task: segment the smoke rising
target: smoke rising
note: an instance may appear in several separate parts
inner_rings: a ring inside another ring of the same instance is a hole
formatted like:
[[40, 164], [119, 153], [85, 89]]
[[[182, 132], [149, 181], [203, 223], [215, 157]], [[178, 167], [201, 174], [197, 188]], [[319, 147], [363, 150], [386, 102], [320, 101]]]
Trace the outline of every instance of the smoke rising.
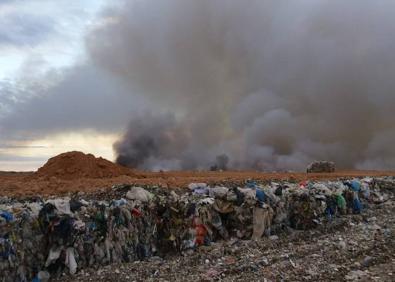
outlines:
[[158, 1], [120, 1], [120, 5], [107, 10], [102, 14], [107, 23], [88, 35], [87, 44], [91, 56], [95, 63], [122, 78], [128, 86], [131, 95], [144, 95], [152, 101], [152, 112], [132, 120], [123, 138], [114, 145], [120, 164], [149, 169], [185, 169], [208, 168], [216, 161], [216, 156], [225, 154], [229, 158], [226, 167], [240, 169], [304, 169], [308, 162], [318, 159], [334, 160], [340, 168], [395, 169], [395, 152], [392, 148], [395, 138], [395, 115], [391, 112], [394, 105], [395, 43], [395, 2], [390, 0], [375, 1], [361, 0], [340, 1], [312, 0], [283, 2], [277, 1], [162, 0]]
[[221, 154], [216, 157], [216, 161], [214, 165], [211, 166], [210, 170], [213, 171], [222, 170], [226, 170], [228, 169], [229, 157], [225, 154]]
[[165, 114], [158, 116], [154, 116], [148, 113], [146, 115], [135, 118], [130, 122], [129, 127], [123, 139], [113, 145], [118, 154], [116, 162], [125, 166], [146, 168], [147, 169], [163, 169], [176, 168], [180, 166], [180, 158], [173, 158], [179, 154], [179, 152], [184, 152], [188, 139], [183, 129], [179, 127], [174, 117], [170, 114]]

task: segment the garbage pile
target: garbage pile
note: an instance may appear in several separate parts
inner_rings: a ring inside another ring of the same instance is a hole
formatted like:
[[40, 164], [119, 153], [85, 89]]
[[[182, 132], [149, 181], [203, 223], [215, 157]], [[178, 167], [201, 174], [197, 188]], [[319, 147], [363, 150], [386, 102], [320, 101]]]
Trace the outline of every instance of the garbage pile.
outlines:
[[335, 172], [335, 164], [334, 162], [326, 161], [314, 161], [308, 166], [306, 172], [309, 173], [331, 173]]
[[390, 196], [381, 190], [379, 185], [395, 187], [395, 178], [366, 178], [340, 181], [288, 183], [288, 182], [260, 184], [250, 180], [242, 187], [230, 184], [225, 186], [210, 186], [205, 183], [191, 183], [186, 190], [162, 189], [158, 187], [138, 187], [127, 185], [116, 185], [108, 194], [76, 194], [69, 197], [42, 199], [38, 197], [27, 199], [0, 198], [0, 281], [46, 281], [51, 278], [58, 277], [67, 272], [72, 275], [85, 268], [97, 268], [109, 264], [142, 260], [154, 256], [165, 257], [170, 254], [182, 253], [222, 240], [229, 240], [233, 238], [259, 240], [264, 236], [272, 236], [291, 229], [309, 229], [325, 223], [345, 214], [360, 213], [371, 205], [386, 201]]

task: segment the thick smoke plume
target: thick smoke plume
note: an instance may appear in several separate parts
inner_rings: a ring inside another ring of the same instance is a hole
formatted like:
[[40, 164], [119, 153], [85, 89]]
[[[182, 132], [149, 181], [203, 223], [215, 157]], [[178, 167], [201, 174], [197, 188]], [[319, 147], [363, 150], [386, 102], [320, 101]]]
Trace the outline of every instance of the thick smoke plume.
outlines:
[[91, 33], [87, 40], [90, 53], [95, 62], [124, 79], [133, 95], [144, 95], [152, 101], [152, 113], [132, 120], [123, 138], [114, 146], [120, 163], [136, 167], [151, 169], [209, 168], [220, 154], [229, 157], [226, 167], [240, 169], [303, 169], [311, 160], [322, 159], [334, 160], [340, 168], [363, 168], [386, 169], [395, 168], [395, 116], [392, 111], [395, 104], [395, 16], [395, 2], [391, 0], [374, 1], [354, 0], [254, 1], [224, 0], [168, 0], [146, 1], [121, 1], [119, 6], [107, 10], [103, 15], [103, 26]]

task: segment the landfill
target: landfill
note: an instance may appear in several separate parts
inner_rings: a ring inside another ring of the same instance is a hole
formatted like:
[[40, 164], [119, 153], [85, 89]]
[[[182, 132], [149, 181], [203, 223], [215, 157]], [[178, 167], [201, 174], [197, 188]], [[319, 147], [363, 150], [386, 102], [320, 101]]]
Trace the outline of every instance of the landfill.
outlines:
[[[183, 281], [186, 275], [196, 275], [195, 280], [225, 280], [235, 274], [237, 279], [247, 279], [273, 281], [290, 279], [294, 281], [322, 280], [317, 271], [318, 265], [302, 266], [303, 257], [315, 254], [306, 250], [294, 257], [290, 253], [305, 243], [312, 248], [319, 243], [322, 249], [328, 247], [343, 251], [356, 247], [357, 238], [338, 235], [335, 226], [363, 232], [370, 229], [374, 237], [364, 238], [378, 248], [393, 248], [394, 229], [393, 218], [395, 177], [366, 178], [294, 182], [288, 181], [263, 181], [246, 180], [243, 185], [236, 183], [222, 183], [218, 186], [205, 183], [191, 183], [185, 188], [164, 188], [153, 186], [115, 185], [111, 189], [90, 193], [76, 192], [63, 197], [47, 197], [33, 196], [13, 198], [5, 196], [0, 198], [0, 281], [87, 281], [98, 280], [106, 281], [114, 279], [118, 281], [169, 280]], [[340, 273], [345, 281], [366, 278], [368, 274], [358, 269], [344, 268], [334, 262], [325, 268], [328, 273]], [[368, 265], [378, 259], [367, 255], [359, 265]], [[393, 269], [395, 260], [394, 256], [385, 259]], [[281, 272], [285, 267], [292, 270], [290, 276]], [[281, 263], [274, 270], [269, 273], [268, 266]], [[291, 239], [299, 243], [279, 244]], [[381, 209], [386, 212], [368, 217]], [[304, 275], [296, 275], [298, 270], [303, 269]], [[318, 253], [315, 261], [326, 255]], [[177, 270], [170, 265], [178, 265]], [[254, 275], [249, 277], [236, 275]], [[175, 273], [181, 274], [174, 278]]]

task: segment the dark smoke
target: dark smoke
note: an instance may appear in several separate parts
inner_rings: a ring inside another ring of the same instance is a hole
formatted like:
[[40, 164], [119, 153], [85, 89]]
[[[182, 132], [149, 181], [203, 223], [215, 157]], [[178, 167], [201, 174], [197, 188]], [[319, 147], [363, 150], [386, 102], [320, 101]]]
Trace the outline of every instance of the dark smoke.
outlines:
[[114, 144], [114, 148], [118, 154], [116, 162], [122, 165], [132, 167], [138, 167], [146, 169], [167, 169], [171, 168], [175, 169], [181, 166], [179, 158], [173, 158], [173, 156], [177, 156], [179, 152], [183, 152], [189, 141], [185, 131], [177, 123], [174, 117], [170, 114], [165, 114], [157, 116], [147, 114], [131, 121], [127, 131], [121, 140]]
[[[217, 156], [224, 153], [229, 157], [228, 168], [288, 169], [303, 170], [310, 161], [325, 159], [335, 161], [340, 168], [362, 168], [385, 169], [395, 168], [395, 116], [392, 109], [395, 104], [395, 56], [394, 1], [340, 0], [265, 1], [213, 0], [191, 0], [125, 1], [103, 13], [107, 24], [91, 33], [87, 41], [91, 56], [96, 63], [124, 79], [133, 95], [144, 95], [152, 100], [152, 114], [132, 120], [126, 134], [115, 146], [119, 162], [131, 166], [152, 169], [209, 168]], [[170, 112], [164, 119], [162, 113]]]
[[118, 154], [116, 161], [119, 164], [126, 166], [133, 167], [137, 167], [143, 164], [144, 160], [148, 159], [151, 155], [154, 156], [158, 154], [158, 146], [160, 146], [152, 136], [146, 135], [140, 135], [133, 139], [127, 139], [126, 138], [127, 142], [120, 143], [115, 143], [114, 147]]
[[216, 157], [216, 161], [214, 165], [212, 166], [211, 166], [210, 170], [213, 171], [223, 170], [223, 171], [228, 169], [229, 157], [225, 154], [221, 154]]

